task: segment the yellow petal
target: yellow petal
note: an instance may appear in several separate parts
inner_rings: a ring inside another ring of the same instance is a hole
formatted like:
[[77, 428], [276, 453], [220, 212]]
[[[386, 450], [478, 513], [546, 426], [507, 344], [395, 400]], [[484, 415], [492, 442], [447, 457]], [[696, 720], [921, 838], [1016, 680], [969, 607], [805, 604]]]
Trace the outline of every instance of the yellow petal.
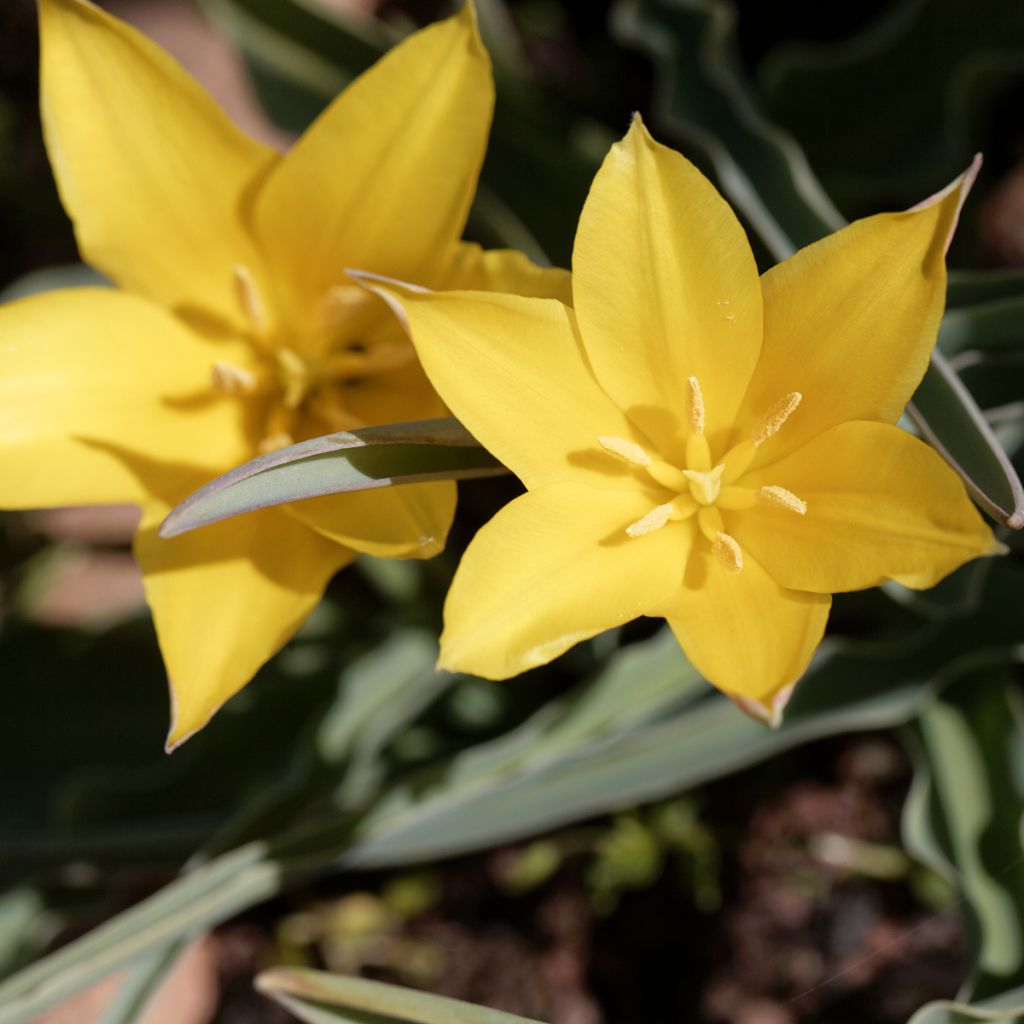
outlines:
[[574, 301], [583, 342], [597, 378], [611, 397], [659, 444], [663, 457], [680, 454], [688, 429], [686, 406], [689, 376], [697, 377], [705, 399], [706, 429], [714, 448], [723, 443], [757, 360], [762, 328], [760, 288], [754, 259], [741, 225], [711, 184], [684, 157], [654, 142], [637, 116], [625, 140], [613, 146], [593, 184], [580, 220], [573, 258]]
[[457, 247], [455, 257], [442, 287], [453, 290], [493, 291], [529, 297], [556, 298], [569, 306], [572, 301], [572, 286], [569, 272], [560, 268], [539, 266], [517, 250], [484, 250], [477, 243], [461, 242]]
[[736, 437], [753, 436], [758, 419], [785, 394], [801, 392], [801, 407], [764, 449], [766, 459], [793, 450], [813, 436], [845, 420], [873, 420], [895, 423], [925, 372], [941, 318], [946, 290], [945, 249], [974, 174], [969, 172], [933, 201], [907, 212], [874, 216], [858, 221], [805, 248], [767, 272], [763, 277], [765, 336], [761, 355]]
[[599, 489], [575, 483], [556, 483], [528, 492], [507, 505], [478, 533], [464, 555], [446, 601], [440, 665], [494, 679], [504, 679], [550, 661], [581, 640], [640, 616], [679, 587], [692, 533], [691, 524], [675, 522], [642, 537], [628, 537], [625, 528], [651, 510], [648, 501], [638, 492]]
[[293, 319], [303, 317], [330, 286], [341, 283], [347, 266], [433, 284], [464, 225], [484, 153], [494, 100], [490, 62], [479, 38], [472, 4], [467, 3], [460, 14], [413, 34], [352, 83], [317, 120], [271, 174], [256, 203], [256, 226], [279, 284], [282, 301], [291, 304]]
[[73, 219], [82, 256], [121, 285], [171, 307], [197, 307], [223, 318], [236, 319], [241, 315], [232, 286], [234, 266], [242, 263], [256, 272], [259, 257], [240, 223], [243, 194], [277, 157], [272, 151], [241, 134], [198, 84], [174, 60], [138, 32], [83, 0], [41, 0], [41, 100], [47, 147], [64, 206]]
[[597, 384], [582, 355], [572, 310], [556, 300], [532, 299], [481, 292], [432, 292], [374, 278], [366, 285], [391, 301], [398, 314], [406, 320], [422, 364], [434, 386], [455, 415], [486, 448], [530, 486], [567, 478], [596, 477], [607, 483], [631, 486], [634, 478], [626, 464], [601, 449], [598, 437], [615, 436], [643, 445], [648, 444]]
[[135, 547], [171, 687], [173, 716], [166, 746], [171, 750], [203, 727], [218, 709], [246, 683], [291, 638], [319, 600], [330, 577], [354, 557], [352, 552], [323, 538], [278, 509], [262, 510], [170, 539], [159, 539], [155, 531], [169, 507], [163, 503], [147, 507]]
[[744, 552], [743, 567], [739, 573], [729, 572], [712, 555], [709, 546], [699, 543], [691, 556], [682, 589], [657, 612], [664, 615], [684, 650], [702, 676], [731, 696], [757, 702], [770, 716], [774, 698], [800, 678], [823, 635], [831, 604], [831, 597], [781, 588], [749, 552]]
[[994, 551], [994, 537], [969, 499], [960, 479], [930, 447], [900, 429], [884, 424], [854, 421], [832, 428], [783, 460], [746, 476], [743, 486], [782, 486], [807, 503], [806, 515], [794, 515], [789, 509], [766, 503], [734, 515], [730, 529], [745, 550], [749, 550], [781, 585], [824, 593], [862, 589], [892, 578], [912, 588], [928, 588], [969, 559]]
[[117, 451], [125, 448], [145, 454], [152, 463], [210, 467], [209, 476], [251, 456], [238, 402], [213, 393], [210, 383], [211, 365], [219, 353], [235, 359], [245, 353], [226, 343], [213, 350], [156, 304], [112, 289], [73, 289], [25, 299], [0, 308], [0, 507], [17, 508], [143, 500], [150, 490]]
[[456, 496], [455, 483], [445, 482], [405, 485], [314, 498], [285, 506], [291, 515], [323, 536], [363, 553], [381, 557], [406, 558], [432, 558], [443, 549], [454, 515]]

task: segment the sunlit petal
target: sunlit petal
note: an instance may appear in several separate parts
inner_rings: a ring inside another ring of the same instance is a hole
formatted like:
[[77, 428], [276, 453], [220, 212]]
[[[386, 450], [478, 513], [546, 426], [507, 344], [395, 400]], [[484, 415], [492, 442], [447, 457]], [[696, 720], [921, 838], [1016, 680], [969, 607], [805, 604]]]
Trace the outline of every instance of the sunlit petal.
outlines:
[[150, 491], [113, 448], [128, 448], [145, 453], [151, 461], [209, 468], [209, 476], [252, 455], [239, 404], [211, 391], [211, 367], [218, 353], [244, 358], [243, 346], [224, 345], [211, 349], [157, 305], [111, 289], [78, 289], [54, 292], [8, 304], [0, 310], [0, 504], [10, 509], [56, 505], [141, 501]]
[[800, 392], [803, 400], [798, 410], [765, 450], [766, 459], [793, 450], [814, 435], [846, 420], [875, 420], [895, 424], [926, 370], [942, 313], [946, 289], [945, 250], [973, 175], [969, 173], [930, 203], [903, 213], [883, 214], [859, 220], [804, 249], [767, 272], [763, 277], [765, 334], [762, 352], [737, 431], [739, 436], [752, 434], [762, 413], [787, 393]]
[[608, 483], [632, 481], [626, 466], [600, 448], [598, 437], [612, 435], [643, 443], [643, 439], [595, 381], [582, 354], [572, 310], [557, 301], [472, 292], [430, 292], [379, 280], [367, 284], [390, 299], [408, 324], [423, 367], [451, 410], [480, 442], [530, 487], [546, 482], [596, 474]]
[[783, 460], [753, 474], [743, 481], [751, 486], [782, 486], [806, 502], [806, 513], [800, 516], [774, 503], [764, 503], [735, 516], [732, 532], [781, 585], [824, 593], [862, 589], [892, 578], [914, 588], [927, 588], [970, 559], [995, 550], [994, 538], [968, 497], [961, 481], [933, 449], [895, 426], [867, 422], [851, 422], [832, 428]]
[[762, 706], [770, 717], [773, 698], [800, 678], [823, 634], [832, 599], [827, 595], [805, 593], [781, 588], [749, 553], [744, 554], [742, 572], [728, 572], [705, 546], [698, 545], [692, 553], [682, 588], [657, 611], [665, 617], [691, 662], [710, 682], [733, 697], [745, 698]]
[[198, 84], [171, 57], [137, 31], [83, 0], [41, 0], [41, 100], [47, 147], [65, 208], [72, 217], [82, 256], [122, 286], [172, 307], [185, 307], [237, 321], [241, 315], [232, 286], [233, 267], [242, 264], [257, 272], [260, 259], [241, 222], [245, 194], [278, 156], [242, 134]]
[[641, 495], [625, 491], [602, 490], [575, 483], [557, 483], [541, 487], [514, 500], [478, 533], [462, 560], [445, 605], [445, 628], [441, 641], [441, 665], [490, 678], [505, 678], [552, 660], [575, 643], [642, 615], [679, 587], [691, 538], [690, 524], [672, 523], [641, 538], [626, 535], [625, 527], [650, 511]]
[[167, 510], [165, 503], [148, 507], [134, 549], [143, 571], [146, 592], [171, 685], [173, 713], [167, 748], [175, 747], [205, 725], [220, 706], [243, 687], [292, 636], [317, 603], [330, 577], [354, 558], [354, 553], [316, 534], [280, 510], [269, 508], [167, 540], [158, 538], [155, 531]]
[[573, 257], [574, 303], [587, 356], [603, 388], [661, 447], [663, 457], [681, 449], [688, 429], [685, 415], [688, 377], [697, 377], [704, 393], [708, 434], [713, 444], [727, 435], [759, 354], [762, 326], [761, 295], [754, 258], [740, 223], [707, 179], [683, 157], [653, 141], [638, 117], [623, 141], [613, 146], [594, 182], [581, 217]]
[[256, 203], [256, 227], [272, 265], [280, 298], [290, 310], [290, 319], [299, 323], [326, 289], [344, 280], [343, 270], [350, 266], [434, 285], [451, 246], [461, 234], [482, 161], [494, 102], [490, 62], [479, 38], [471, 3], [457, 15], [410, 36], [357, 79], [323, 113], [271, 174]]
[[443, 284], [444, 288], [454, 290], [490, 291], [532, 297], [557, 299], [568, 305], [572, 303], [572, 284], [569, 272], [560, 268], [539, 266], [515, 249], [485, 250], [475, 243], [462, 242], [458, 245], [455, 257]]

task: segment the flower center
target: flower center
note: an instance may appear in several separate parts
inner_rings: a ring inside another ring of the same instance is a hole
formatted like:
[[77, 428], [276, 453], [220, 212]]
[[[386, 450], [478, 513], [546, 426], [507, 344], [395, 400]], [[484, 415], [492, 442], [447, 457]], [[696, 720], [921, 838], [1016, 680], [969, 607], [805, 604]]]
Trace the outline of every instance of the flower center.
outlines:
[[228, 395], [261, 398], [266, 410], [259, 450], [267, 453], [319, 432], [351, 430], [368, 424], [351, 410], [352, 390], [368, 378], [393, 371], [415, 358], [411, 344], [402, 336], [382, 336], [376, 329], [384, 313], [377, 298], [353, 284], [331, 288], [323, 297], [310, 325], [297, 338], [274, 328], [254, 277], [246, 266], [238, 266], [233, 274], [237, 302], [248, 324], [247, 336], [255, 356], [255, 367], [217, 361], [212, 368], [213, 388]]
[[753, 463], [758, 449], [781, 429], [800, 404], [803, 395], [791, 391], [765, 412], [754, 438], [737, 444], [715, 463], [705, 432], [705, 401], [699, 381], [691, 376], [688, 380], [687, 408], [690, 431], [686, 442], [685, 467], [654, 458], [641, 446], [624, 438], [603, 436], [597, 439], [604, 450], [640, 470], [666, 492], [666, 499], [624, 530], [631, 537], [641, 537], [661, 528], [671, 521], [680, 521], [695, 517], [702, 535], [710, 545], [712, 553], [724, 568], [736, 574], [743, 569], [743, 555], [739, 543], [726, 531], [723, 513], [737, 513], [751, 508], [760, 502], [776, 506], [798, 515], [806, 515], [807, 507], [804, 501], [782, 486], [769, 485], [756, 488], [742, 486], [742, 478]]

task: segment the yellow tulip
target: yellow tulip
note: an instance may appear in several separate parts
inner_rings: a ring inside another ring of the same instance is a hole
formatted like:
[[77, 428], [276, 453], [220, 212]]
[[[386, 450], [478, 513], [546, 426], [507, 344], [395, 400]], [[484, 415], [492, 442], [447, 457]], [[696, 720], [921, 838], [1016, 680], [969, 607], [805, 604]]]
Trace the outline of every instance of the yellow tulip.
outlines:
[[548, 662], [577, 642], [642, 615], [664, 616], [698, 671], [751, 712], [774, 721], [823, 635], [833, 592], [867, 588], [888, 579], [923, 589], [975, 556], [994, 550], [994, 541], [956, 475], [931, 448], [894, 425], [927, 367], [945, 299], [944, 253], [972, 174], [912, 211], [863, 219], [798, 252], [759, 278], [750, 246], [737, 219], [709, 182], [685, 158], [653, 141], [638, 117], [624, 140], [612, 148], [594, 182], [579, 224], [573, 259], [573, 303], [468, 292], [437, 293], [362, 277], [405, 317], [422, 363], [439, 394], [476, 437], [520, 477], [527, 489], [479, 532], [464, 556], [446, 602], [441, 665], [500, 679]]
[[275, 446], [340, 429], [436, 416], [444, 411], [386, 305], [351, 283], [343, 268], [354, 266], [439, 287], [455, 285], [543, 295], [567, 294], [566, 272], [540, 270], [516, 253], [483, 251], [459, 241], [482, 160], [493, 106], [492, 69], [477, 32], [473, 6], [410, 37], [352, 83], [284, 157], [241, 134], [209, 97], [170, 57], [134, 30], [84, 0], [41, 0], [41, 93], [45, 135], [54, 173], [83, 257], [120, 287], [61, 291], [23, 300], [0, 311], [0, 504], [7, 508], [115, 502], [137, 502], [144, 511], [135, 547], [171, 684], [173, 711], [168, 748], [190, 736], [290, 638], [318, 600], [329, 578], [359, 552], [392, 557], [427, 557], [441, 550], [453, 515], [455, 485], [438, 483], [324, 498], [261, 512], [166, 542], [155, 530], [168, 509], [208, 479]]

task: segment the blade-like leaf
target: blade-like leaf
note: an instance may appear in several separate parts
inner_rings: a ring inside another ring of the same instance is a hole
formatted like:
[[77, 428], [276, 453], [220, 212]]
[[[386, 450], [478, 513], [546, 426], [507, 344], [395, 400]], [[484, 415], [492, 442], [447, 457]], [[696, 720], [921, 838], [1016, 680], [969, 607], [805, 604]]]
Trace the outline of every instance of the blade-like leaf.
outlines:
[[364, 1024], [369, 1020], [383, 1024], [541, 1024], [534, 1020], [477, 1005], [362, 978], [337, 975], [311, 970], [276, 968], [262, 973], [255, 979], [258, 990], [273, 998], [309, 1024]]
[[171, 511], [160, 528], [161, 536], [170, 537], [245, 512], [321, 495], [437, 480], [477, 478], [505, 473], [505, 469], [453, 418], [382, 425], [310, 439], [257, 458], [208, 483]]
[[1024, 528], [1024, 488], [1011, 462], [973, 398], [941, 353], [935, 351], [929, 370], [915, 394], [908, 411], [922, 433], [960, 475], [975, 499], [994, 517], [1013, 529]]
[[949, 688], [915, 722], [916, 780], [904, 814], [904, 838], [909, 850], [942, 874], [963, 894], [968, 909], [969, 937], [976, 972], [961, 999], [967, 1003], [1003, 996], [1010, 990], [1024, 988], [1024, 854], [1020, 826], [1024, 812], [1024, 787], [1020, 759], [1024, 744], [1024, 712], [1012, 670], [1005, 666], [972, 675]]

